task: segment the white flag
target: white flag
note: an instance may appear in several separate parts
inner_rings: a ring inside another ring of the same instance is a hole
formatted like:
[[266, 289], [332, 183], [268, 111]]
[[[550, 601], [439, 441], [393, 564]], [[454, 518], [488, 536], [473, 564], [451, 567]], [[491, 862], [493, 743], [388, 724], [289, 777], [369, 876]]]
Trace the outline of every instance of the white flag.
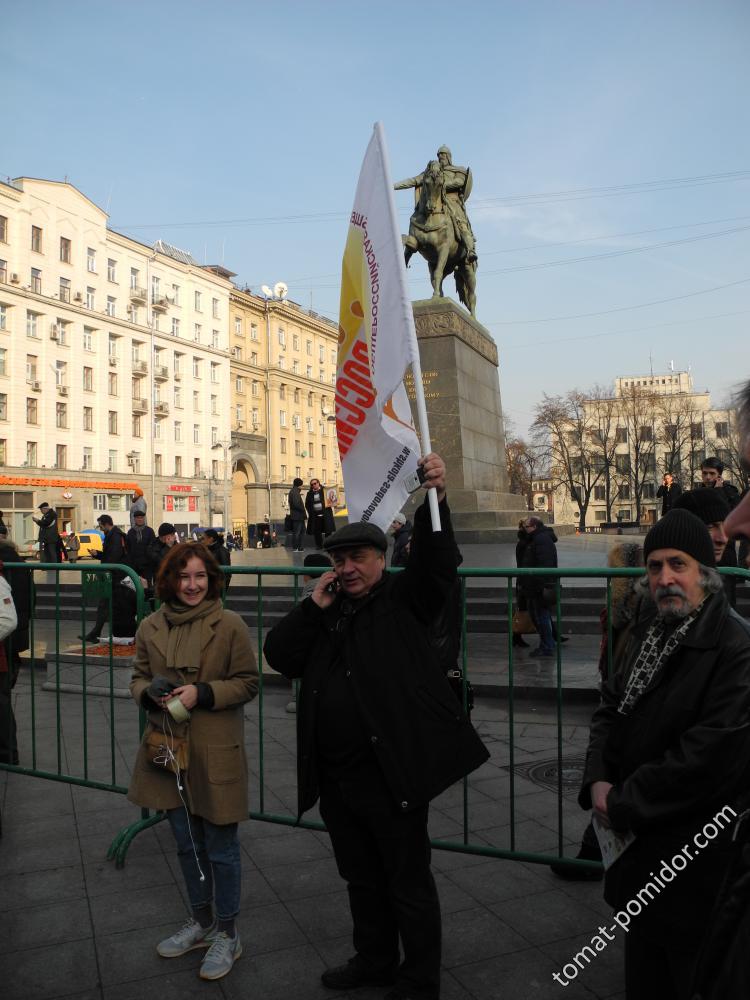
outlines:
[[350, 522], [359, 520], [371, 522], [386, 530], [409, 496], [404, 482], [416, 472], [420, 448], [403, 382], [406, 368], [419, 358], [411, 304], [407, 289], [406, 272], [382, 127], [378, 123], [369, 144], [359, 178], [342, 265], [342, 273], [336, 395], [336, 425]]

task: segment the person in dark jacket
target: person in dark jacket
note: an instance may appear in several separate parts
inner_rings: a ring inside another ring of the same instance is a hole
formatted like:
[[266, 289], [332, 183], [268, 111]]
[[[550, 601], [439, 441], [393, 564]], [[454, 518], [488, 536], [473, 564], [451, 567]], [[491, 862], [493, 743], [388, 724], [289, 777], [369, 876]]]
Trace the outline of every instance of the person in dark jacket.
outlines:
[[394, 516], [391, 526], [393, 534], [394, 542], [391, 557], [391, 566], [398, 567], [402, 567], [406, 565], [409, 554], [408, 547], [412, 531], [412, 525], [403, 513], [397, 512]]
[[150, 587], [153, 581], [153, 564], [150, 551], [156, 540], [156, 536], [153, 529], [146, 524], [146, 512], [142, 510], [136, 510], [133, 515], [134, 526], [129, 529], [126, 536], [126, 546], [130, 565], [146, 583]]
[[[120, 528], [115, 526], [110, 515], [103, 514], [96, 520], [104, 536], [102, 551], [91, 554], [105, 564], [128, 564], [126, 538]], [[135, 634], [135, 623], [134, 618], [135, 606], [134, 593], [129, 591], [133, 597], [132, 601], [124, 595], [125, 588], [120, 586], [125, 575], [122, 571], [112, 570], [111, 576], [113, 617], [117, 617], [119, 623], [122, 617], [120, 607], [126, 601], [132, 606], [133, 616], [131, 636]], [[100, 599], [97, 606], [96, 618], [93, 628], [87, 633], [78, 637], [90, 643], [98, 643], [104, 624], [109, 621], [110, 598], [106, 596]], [[115, 630], [113, 621], [111, 631], [112, 635], [124, 636], [126, 633], [121, 629]]]
[[[419, 461], [426, 473], [425, 488], [436, 487], [442, 531], [432, 533], [427, 502], [416, 511], [411, 556], [403, 573], [385, 573], [386, 536], [375, 524], [349, 523], [325, 542], [335, 569], [322, 574], [312, 594], [270, 631], [263, 648], [269, 664], [290, 679], [302, 678], [298, 715], [298, 805], [300, 816], [320, 798], [320, 813], [327, 826], [341, 876], [347, 881], [354, 928], [354, 956], [346, 965], [323, 972], [323, 985], [344, 993], [359, 987], [396, 985], [389, 998], [413, 997], [437, 1000], [440, 988], [441, 925], [439, 901], [431, 871], [427, 819], [430, 800], [485, 761], [489, 755], [454, 695], [429, 640], [429, 627], [443, 606], [456, 577], [455, 545], [445, 493], [445, 465], [434, 452]], [[405, 957], [399, 966], [399, 935]]]
[[166, 555], [177, 542], [176, 528], [171, 523], [165, 522], [159, 525], [156, 538], [149, 548], [149, 555], [151, 567], [151, 576], [155, 579], [157, 573], [160, 565]]
[[740, 500], [740, 492], [734, 485], [723, 480], [724, 465], [717, 457], [707, 457], [701, 465], [701, 487], [720, 490], [731, 510], [737, 506]]
[[18, 621], [17, 628], [2, 642], [6, 669], [0, 669], [0, 762], [19, 764], [15, 719], [12, 708], [12, 690], [15, 685], [21, 665], [20, 654], [29, 649], [29, 627], [34, 605], [34, 588], [32, 572], [4, 567], [4, 563], [23, 563], [27, 560], [20, 555], [15, 544], [8, 537], [7, 528], [3, 523], [0, 527], [0, 563], [3, 567], [2, 571], [10, 587]]
[[327, 537], [335, 532], [333, 513], [326, 495], [326, 491], [319, 479], [313, 478], [310, 483], [310, 487], [305, 499], [305, 507], [308, 514], [307, 534], [314, 536], [317, 550], [321, 548], [323, 543], [323, 537]]
[[[737, 567], [737, 556], [734, 543], [729, 543], [724, 530], [724, 524], [730, 513], [730, 506], [722, 490], [698, 488], [694, 490], [684, 492], [675, 505], [677, 509], [685, 509], [699, 517], [708, 528], [712, 541], [717, 566]], [[737, 578], [733, 576], [722, 576], [722, 582], [730, 605], [736, 608], [736, 590]]]
[[[205, 542], [209, 552], [213, 555], [220, 567], [231, 565], [231, 554], [224, 544], [222, 535], [215, 529], [209, 528], [204, 533]], [[231, 581], [231, 573], [222, 573], [223, 583], [223, 591], [225, 594]]]
[[59, 546], [60, 542], [57, 524], [57, 511], [44, 501], [38, 508], [41, 512], [41, 518], [31, 518], [39, 527], [38, 539], [40, 550], [40, 562], [55, 563], [60, 561]]
[[[551, 616], [545, 588], [554, 588], [556, 582], [554, 577], [533, 576], [520, 576], [520, 588], [526, 600], [530, 614], [539, 634], [540, 646], [532, 652], [533, 656], [549, 657], [554, 655], [554, 641]], [[524, 522], [524, 530], [530, 539], [522, 554], [524, 568], [537, 567], [557, 568], [556, 534], [547, 526], [537, 516], [528, 516]]]
[[627, 1000], [689, 1000], [694, 963], [729, 857], [732, 819], [741, 813], [750, 787], [750, 627], [729, 608], [715, 565], [713, 545], [706, 526], [688, 510], [671, 510], [648, 532], [644, 544], [648, 588], [656, 608], [633, 626], [626, 656], [627, 667], [603, 688], [601, 704], [594, 714], [579, 803], [619, 834], [632, 833], [635, 838], [606, 871], [604, 896], [625, 926], [625, 978]]
[[288, 494], [289, 513], [292, 523], [292, 544], [294, 552], [302, 552], [304, 548], [303, 541], [305, 528], [306, 514], [306, 508], [301, 496], [301, 489], [303, 482], [302, 478], [294, 478], [292, 488]]
[[672, 473], [668, 472], [664, 474], [662, 484], [657, 491], [656, 497], [662, 500], [662, 517], [675, 505], [675, 503], [682, 493], [682, 488], [674, 479]]

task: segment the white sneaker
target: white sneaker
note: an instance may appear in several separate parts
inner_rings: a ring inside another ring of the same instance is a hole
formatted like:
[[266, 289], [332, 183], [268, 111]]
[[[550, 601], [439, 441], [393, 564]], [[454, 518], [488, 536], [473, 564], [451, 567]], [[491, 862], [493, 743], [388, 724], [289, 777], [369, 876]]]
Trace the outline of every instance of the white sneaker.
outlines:
[[201, 965], [199, 973], [200, 978], [207, 980], [215, 980], [223, 977], [231, 971], [234, 963], [242, 954], [242, 947], [238, 930], [234, 938], [230, 938], [226, 932], [221, 931], [216, 933]]
[[192, 918], [188, 918], [181, 929], [159, 943], [156, 950], [161, 957], [170, 958], [178, 957], [192, 950], [210, 947], [216, 934], [216, 925], [215, 921], [209, 928], [204, 928]]

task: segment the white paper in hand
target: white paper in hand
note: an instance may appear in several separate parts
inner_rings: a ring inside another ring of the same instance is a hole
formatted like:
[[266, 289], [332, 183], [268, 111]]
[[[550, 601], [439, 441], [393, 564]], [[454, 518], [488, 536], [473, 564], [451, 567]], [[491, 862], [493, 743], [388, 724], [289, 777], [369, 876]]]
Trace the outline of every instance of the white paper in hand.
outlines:
[[629, 831], [623, 834], [616, 833], [609, 824], [606, 818], [595, 811], [592, 815], [592, 825], [598, 840], [602, 855], [602, 860], [605, 870], [609, 869], [614, 862], [619, 858], [635, 839], [635, 835]]

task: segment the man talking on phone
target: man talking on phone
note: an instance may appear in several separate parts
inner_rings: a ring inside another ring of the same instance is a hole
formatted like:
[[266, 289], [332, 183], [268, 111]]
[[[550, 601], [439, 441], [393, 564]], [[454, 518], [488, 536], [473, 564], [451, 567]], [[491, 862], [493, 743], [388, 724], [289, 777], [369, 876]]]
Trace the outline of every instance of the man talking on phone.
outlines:
[[431, 871], [427, 819], [430, 800], [484, 762], [489, 755], [455, 697], [429, 639], [429, 627], [444, 604], [456, 575], [455, 545], [445, 491], [445, 466], [440, 456], [432, 452], [420, 460], [424, 489], [436, 488], [442, 531], [433, 533], [427, 499], [416, 511], [409, 559], [403, 572], [392, 576], [385, 572], [386, 535], [377, 526], [361, 522], [348, 524], [324, 541], [335, 568], [321, 576], [311, 596], [303, 601], [270, 632], [263, 647], [269, 664], [288, 678], [302, 680], [298, 712], [298, 806], [299, 816], [320, 800], [320, 814], [327, 825], [340, 874], [347, 883], [353, 923], [354, 956], [343, 966], [327, 970], [321, 977], [325, 987], [345, 993], [360, 987], [391, 987], [386, 1000], [438, 1000], [440, 989], [441, 923], [439, 901]]

